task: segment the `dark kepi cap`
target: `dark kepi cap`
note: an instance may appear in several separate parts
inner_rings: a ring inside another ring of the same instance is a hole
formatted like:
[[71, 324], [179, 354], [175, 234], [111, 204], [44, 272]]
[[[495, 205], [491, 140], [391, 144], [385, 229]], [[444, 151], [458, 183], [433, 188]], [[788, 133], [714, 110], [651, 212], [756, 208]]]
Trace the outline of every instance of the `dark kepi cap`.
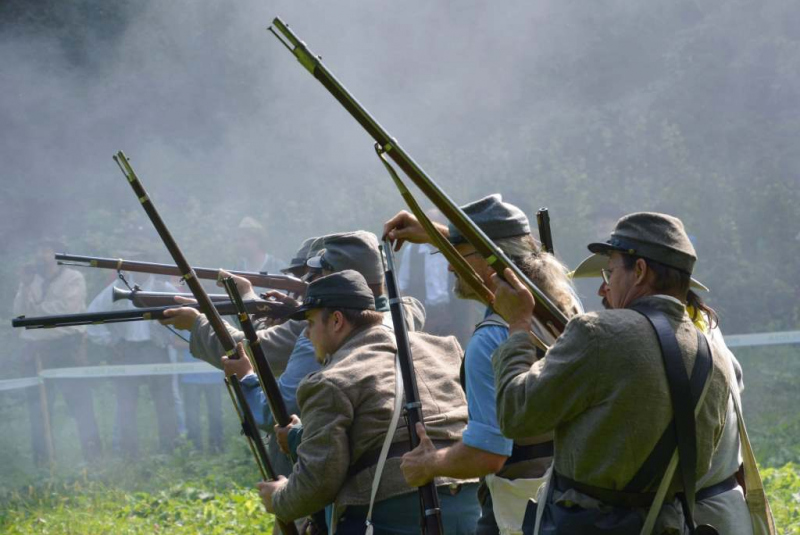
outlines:
[[289, 266], [280, 270], [283, 273], [305, 266], [312, 246], [317, 239], [318, 238], [313, 237], [305, 240], [304, 241], [291, 260]]
[[310, 257], [307, 262], [308, 267], [320, 268], [335, 272], [351, 269], [357, 271], [363, 275], [368, 284], [380, 284], [384, 278], [382, 255], [378, 240], [375, 234], [365, 231], [357, 231], [326, 236], [322, 244], [322, 251], [319, 255]]
[[[568, 276], [573, 279], [586, 278], [601, 278], [601, 270], [608, 266], [608, 257], [600, 254], [592, 254], [581, 262]], [[693, 277], [690, 278], [690, 288], [710, 292], [710, 289], [701, 282]]]
[[617, 222], [609, 240], [603, 243], [589, 243], [588, 248], [591, 252], [606, 255], [613, 251], [617, 251], [649, 259], [690, 274], [697, 259], [695, 250], [680, 219], [669, 215], [652, 212], [640, 212], [624, 216]]
[[[470, 219], [492, 240], [528, 234], [530, 233], [530, 227], [528, 219], [519, 208], [509, 203], [503, 202], [501, 194], [493, 194], [460, 207]], [[455, 245], [466, 241], [459, 231], [450, 222], [449, 227], [449, 241]]]
[[289, 318], [294, 319], [304, 319], [308, 310], [323, 308], [341, 309], [376, 310], [374, 296], [363, 276], [355, 270], [345, 270], [319, 278], [308, 286], [303, 303]]

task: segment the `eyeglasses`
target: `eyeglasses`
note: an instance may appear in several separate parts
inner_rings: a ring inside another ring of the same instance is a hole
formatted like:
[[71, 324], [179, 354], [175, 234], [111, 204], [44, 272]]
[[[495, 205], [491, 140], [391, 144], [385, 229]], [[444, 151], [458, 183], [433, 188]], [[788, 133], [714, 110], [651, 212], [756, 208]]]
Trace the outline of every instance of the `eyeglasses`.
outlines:
[[606, 286], [610, 286], [610, 280], [613, 269], [609, 270], [610, 269], [601, 269], [601, 275], [603, 280], [606, 285]]

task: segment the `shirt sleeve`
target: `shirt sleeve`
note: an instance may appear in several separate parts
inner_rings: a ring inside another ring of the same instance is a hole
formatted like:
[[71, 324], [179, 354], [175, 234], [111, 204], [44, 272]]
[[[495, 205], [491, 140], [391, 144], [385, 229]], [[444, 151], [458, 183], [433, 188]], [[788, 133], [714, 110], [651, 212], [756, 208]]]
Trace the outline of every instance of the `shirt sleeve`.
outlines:
[[288, 521], [312, 514], [333, 502], [346, 479], [350, 460], [350, 449], [349, 432], [354, 418], [354, 407], [342, 389], [320, 374], [315, 374], [304, 381], [300, 393], [300, 401], [303, 414], [303, 436], [297, 451], [297, 461], [287, 483], [273, 495], [273, 505], [277, 516]]
[[245, 398], [256, 421], [256, 425], [269, 433], [272, 432], [274, 423], [272, 419], [271, 410], [266, 396], [255, 373], [250, 373], [240, 380]]
[[579, 414], [592, 404], [597, 380], [596, 343], [584, 316], [578, 316], [570, 321], [562, 334], [542, 359], [536, 361], [536, 347], [528, 333], [518, 332], [512, 335], [496, 351], [493, 357], [497, 395], [497, 410], [500, 426], [506, 436], [517, 438], [535, 436], [553, 430], [560, 422], [568, 420]]
[[511, 456], [514, 441], [503, 435], [497, 418], [494, 373], [492, 367], [492, 353], [508, 336], [507, 328], [499, 326], [484, 326], [477, 330], [467, 345], [465, 363], [466, 390], [469, 416], [467, 426], [461, 439], [465, 445], [500, 455]]

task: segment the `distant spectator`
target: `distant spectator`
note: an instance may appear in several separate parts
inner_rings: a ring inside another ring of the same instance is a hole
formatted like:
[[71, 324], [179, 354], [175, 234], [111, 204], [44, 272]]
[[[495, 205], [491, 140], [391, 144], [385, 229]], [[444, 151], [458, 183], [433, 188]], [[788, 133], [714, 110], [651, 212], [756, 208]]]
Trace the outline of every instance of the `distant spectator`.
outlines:
[[235, 234], [237, 242], [236, 247], [239, 258], [236, 269], [248, 271], [257, 271], [276, 274], [287, 265], [283, 260], [278, 258], [266, 250], [267, 232], [260, 223], [250, 216], [245, 216], [239, 224]]
[[[41, 316], [46, 315], [81, 313], [86, 309], [86, 285], [83, 275], [76, 270], [57, 266], [53, 255], [64, 250], [64, 245], [54, 241], [44, 241], [38, 248], [33, 262], [24, 268], [21, 282], [14, 300], [13, 311], [15, 315]], [[25, 375], [34, 376], [42, 369], [82, 366], [86, 364], [84, 341], [85, 326], [74, 326], [50, 329], [20, 330], [20, 336], [26, 343], [22, 361]], [[77, 425], [83, 456], [88, 462], [101, 453], [101, 447], [92, 400], [91, 384], [85, 379], [64, 379], [52, 382], [47, 389], [47, 411], [51, 415], [56, 384], [64, 398], [66, 405]], [[30, 419], [33, 460], [37, 464], [43, 464], [47, 459], [46, 439], [47, 433], [43, 419], [40, 391], [29, 387], [26, 391]]]
[[[176, 402], [173, 392], [172, 377], [168, 375], [119, 376], [113, 380], [117, 397], [114, 437], [114, 448], [130, 458], [139, 455], [139, 434], [137, 422], [139, 390], [142, 385], [147, 386], [155, 407], [159, 439], [159, 451], [167, 453], [173, 450], [179, 432]], [[96, 344], [112, 348], [108, 361], [114, 364], [139, 364], [170, 363], [169, 348], [173, 335], [158, 323], [147, 321], [130, 322], [93, 325], [88, 327], [88, 338]], [[90, 312], [94, 312], [134, 308], [129, 300], [112, 301], [112, 292], [116, 283], [112, 282], [93, 299], [88, 308]], [[176, 291], [174, 286], [151, 275], [123, 273], [130, 285], [137, 284], [144, 291]], [[126, 253], [125, 258], [137, 257], [139, 253], [135, 251]]]

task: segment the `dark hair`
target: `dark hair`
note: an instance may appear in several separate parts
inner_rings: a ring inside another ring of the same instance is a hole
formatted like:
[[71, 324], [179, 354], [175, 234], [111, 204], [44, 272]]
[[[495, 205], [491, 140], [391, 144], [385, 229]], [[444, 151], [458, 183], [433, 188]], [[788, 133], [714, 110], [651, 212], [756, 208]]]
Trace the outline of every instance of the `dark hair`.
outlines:
[[676, 295], [686, 299], [689, 291], [691, 279], [690, 274], [672, 267], [670, 267], [653, 260], [634, 255], [622, 254], [624, 268], [629, 271], [634, 268], [636, 261], [640, 258], [644, 260], [650, 270], [656, 274], [656, 279], [654, 287], [656, 291], [668, 293]]
[[373, 310], [341, 308], [323, 308], [321, 312], [321, 321], [326, 322], [331, 314], [337, 310], [343, 315], [347, 322], [355, 328], [358, 328], [380, 324], [383, 320], [383, 313]]
[[715, 310], [705, 303], [702, 299], [699, 294], [690, 289], [689, 288], [687, 296], [687, 305], [693, 307], [693, 311], [691, 317], [692, 321], [696, 320], [699, 314], [704, 314], [708, 320], [709, 328], [712, 329], [716, 328], [719, 324], [719, 317]]

